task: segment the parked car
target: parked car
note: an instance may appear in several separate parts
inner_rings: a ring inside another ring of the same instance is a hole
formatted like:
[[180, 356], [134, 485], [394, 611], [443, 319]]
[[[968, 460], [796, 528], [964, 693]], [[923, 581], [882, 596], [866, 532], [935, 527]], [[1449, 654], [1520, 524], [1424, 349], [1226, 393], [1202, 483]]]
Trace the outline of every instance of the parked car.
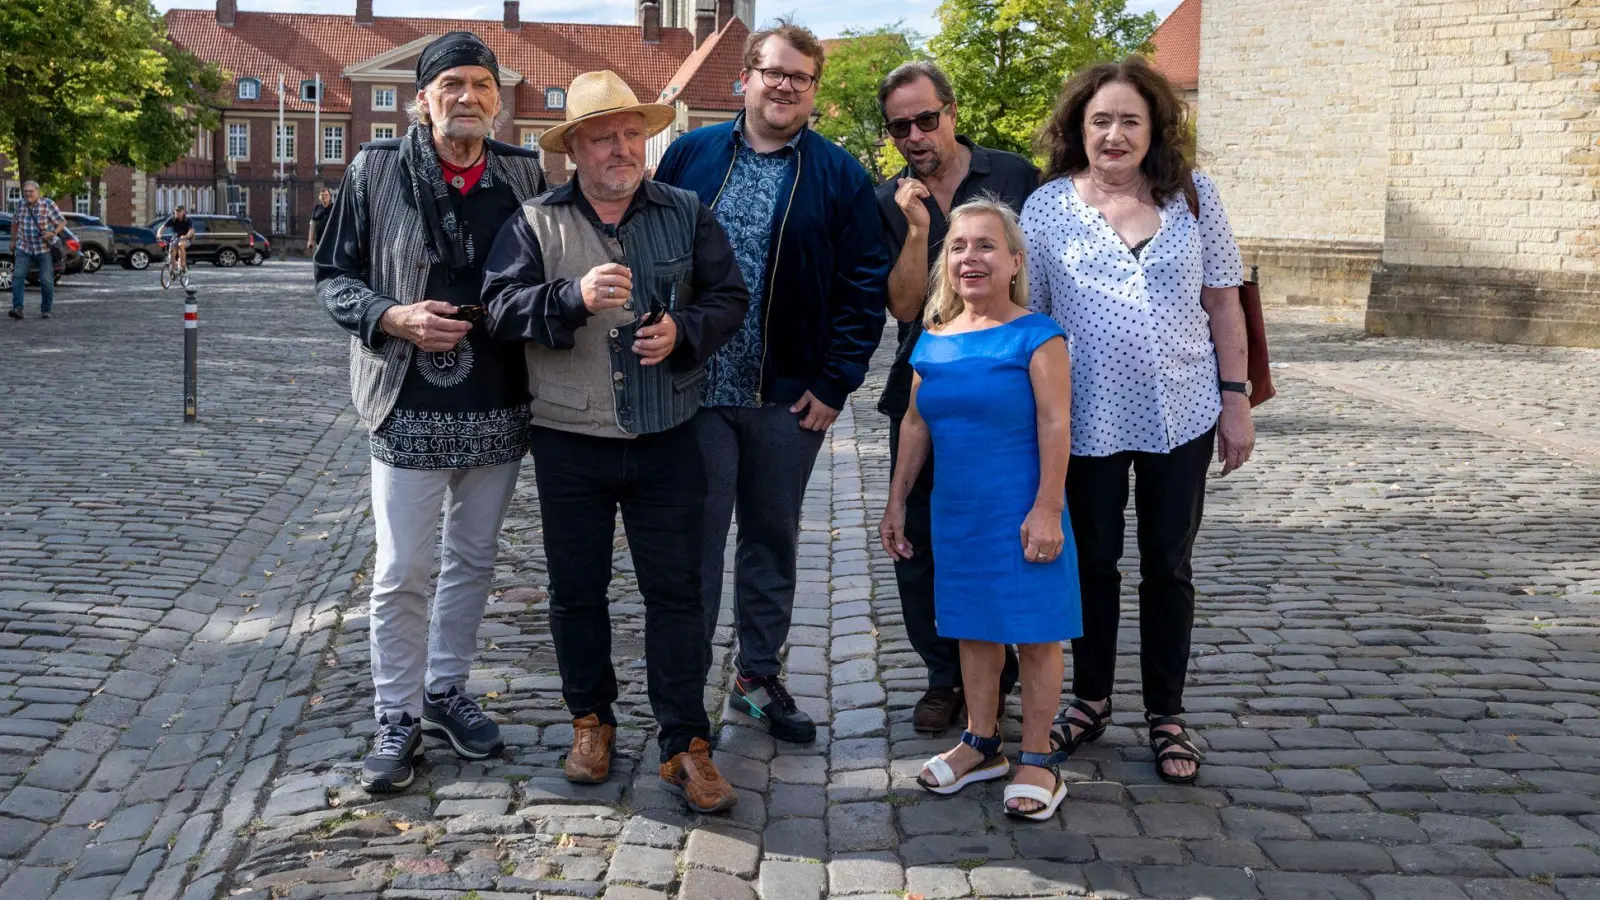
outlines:
[[[205, 260], [222, 267], [231, 267], [251, 257], [254, 248], [255, 234], [249, 219], [244, 217], [212, 214], [191, 214], [189, 218], [193, 225], [195, 233], [188, 250], [188, 259], [192, 262]], [[159, 237], [170, 218], [163, 215], [151, 225], [152, 229]]]
[[152, 262], [159, 263], [166, 259], [166, 250], [152, 229], [138, 226], [110, 226], [115, 238], [115, 259], [123, 268], [141, 271], [147, 269]]
[[[63, 232], [62, 239], [52, 244], [51, 251], [56, 283], [60, 283], [65, 275], [82, 271], [84, 264], [78, 241], [69, 228]], [[0, 213], [0, 291], [9, 291], [13, 285], [14, 257], [11, 241], [12, 218], [10, 214]], [[29, 284], [38, 284], [38, 272], [29, 272]]]
[[96, 272], [105, 264], [115, 259], [116, 255], [115, 237], [113, 231], [99, 217], [73, 212], [63, 212], [63, 217], [79, 241], [84, 259], [83, 271], [87, 273]]
[[257, 266], [261, 265], [271, 256], [271, 245], [269, 240], [259, 232], [254, 232], [252, 252], [245, 260], [246, 264]]

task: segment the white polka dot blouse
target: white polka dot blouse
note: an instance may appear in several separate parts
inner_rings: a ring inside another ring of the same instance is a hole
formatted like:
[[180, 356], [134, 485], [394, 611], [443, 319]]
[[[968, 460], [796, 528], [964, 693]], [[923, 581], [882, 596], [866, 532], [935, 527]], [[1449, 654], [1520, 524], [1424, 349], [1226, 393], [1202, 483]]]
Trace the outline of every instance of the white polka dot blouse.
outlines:
[[1201, 287], [1235, 287], [1243, 283], [1240, 254], [1213, 180], [1197, 172], [1194, 176], [1200, 208], [1198, 223], [1181, 192], [1163, 204], [1159, 231], [1135, 254], [1094, 207], [1082, 200], [1068, 176], [1041, 185], [1027, 201], [1022, 218], [1027, 243], [1032, 309], [1053, 317], [1068, 334], [1072, 377], [1071, 453], [1105, 457], [1125, 450], [1164, 453], [1205, 433], [1216, 423], [1221, 410], [1216, 357], [1208, 316], [1201, 304]]

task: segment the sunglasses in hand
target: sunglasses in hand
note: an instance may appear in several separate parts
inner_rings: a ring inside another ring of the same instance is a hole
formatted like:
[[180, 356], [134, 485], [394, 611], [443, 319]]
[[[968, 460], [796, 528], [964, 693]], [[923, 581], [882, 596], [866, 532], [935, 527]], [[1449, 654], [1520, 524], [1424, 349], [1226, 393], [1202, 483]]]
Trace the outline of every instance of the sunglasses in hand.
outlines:
[[486, 316], [487, 311], [486, 306], [479, 304], [458, 306], [456, 312], [442, 317], [445, 318], [473, 323], [483, 320]]
[[649, 307], [649, 311], [639, 319], [639, 327], [649, 327], [660, 323], [665, 315], [667, 308], [660, 300], [651, 299]]

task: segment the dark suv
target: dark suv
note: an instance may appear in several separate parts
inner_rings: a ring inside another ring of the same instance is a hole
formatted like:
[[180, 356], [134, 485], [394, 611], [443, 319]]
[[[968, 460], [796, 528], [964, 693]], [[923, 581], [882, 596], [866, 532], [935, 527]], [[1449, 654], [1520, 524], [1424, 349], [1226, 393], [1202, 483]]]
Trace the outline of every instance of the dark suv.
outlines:
[[[241, 261], [252, 259], [255, 240], [255, 234], [249, 219], [243, 217], [211, 214], [192, 214], [188, 217], [194, 227], [194, 234], [186, 255], [191, 262], [206, 260], [222, 267], [233, 267]], [[164, 216], [152, 221], [150, 228], [163, 238], [167, 236], [162, 233], [170, 217]]]

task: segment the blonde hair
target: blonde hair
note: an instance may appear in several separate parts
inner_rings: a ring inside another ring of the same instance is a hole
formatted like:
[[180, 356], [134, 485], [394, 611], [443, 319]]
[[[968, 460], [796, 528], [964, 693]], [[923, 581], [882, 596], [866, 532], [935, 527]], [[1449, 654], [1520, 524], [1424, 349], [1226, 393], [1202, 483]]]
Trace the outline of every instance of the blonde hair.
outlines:
[[1010, 286], [1010, 301], [1026, 310], [1029, 305], [1029, 292], [1025, 240], [1017, 214], [1007, 205], [994, 197], [986, 195], [962, 204], [951, 211], [947, 221], [947, 237], [930, 272], [931, 291], [924, 315], [924, 326], [929, 329], [941, 324], [948, 324], [963, 312], [965, 305], [948, 275], [949, 233], [953, 232], [958, 223], [967, 218], [980, 215], [991, 215], [1000, 220], [1010, 252], [1021, 255], [1018, 269]]

